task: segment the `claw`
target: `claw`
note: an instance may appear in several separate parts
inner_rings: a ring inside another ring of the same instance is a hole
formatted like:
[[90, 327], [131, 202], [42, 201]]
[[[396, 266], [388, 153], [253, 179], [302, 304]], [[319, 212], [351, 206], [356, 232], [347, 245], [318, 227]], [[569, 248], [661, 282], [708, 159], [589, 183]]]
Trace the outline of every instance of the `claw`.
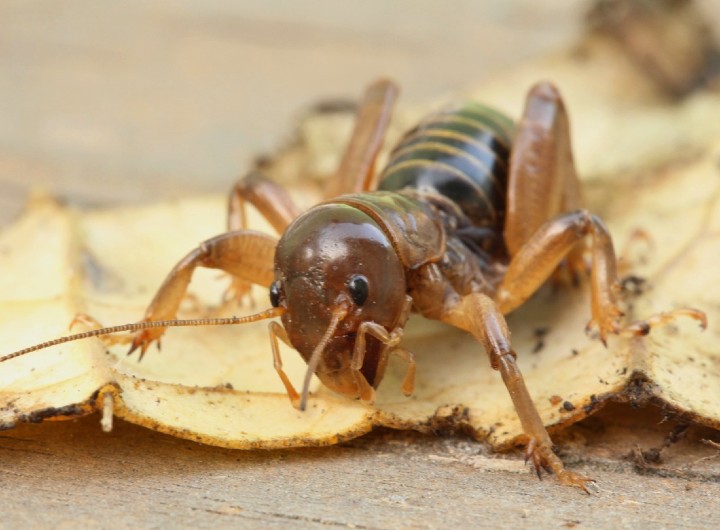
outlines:
[[531, 438], [526, 447], [524, 463], [525, 462], [526, 465], [527, 463], [531, 457], [532, 457], [535, 450], [536, 442], [534, 438]]
[[585, 327], [585, 333], [590, 335], [594, 327], [597, 327], [599, 337], [604, 346], [607, 347], [607, 338], [609, 334], [619, 335], [623, 329], [620, 324], [620, 319], [625, 315], [617, 306], [613, 305], [603, 308], [602, 314], [598, 315], [594, 314]]
[[138, 362], [142, 361], [149, 347], [153, 342], [157, 342], [157, 347], [160, 352], [161, 346], [161, 337], [164, 332], [164, 328], [154, 328], [150, 329], [146, 329], [139, 332], [134, 336], [129, 350], [127, 354], [129, 356], [139, 349], [139, 355]]
[[582, 475], [578, 474], [566, 470], [558, 475], [558, 478], [563, 485], [571, 486], [576, 487], [580, 489], [590, 496], [591, 492], [588, 488], [588, 484], [593, 484], [597, 482], [594, 479], [586, 477]]
[[139, 348], [141, 348], [139, 355], [138, 362], [140, 362], [144, 356], [147, 347], [143, 344], [137, 341], [137, 336], [133, 341], [128, 352], [127, 351], [127, 356], [131, 355]]
[[653, 328], [664, 326], [672, 322], [677, 318], [682, 316], [691, 318], [699, 322], [700, 328], [704, 331], [707, 327], [707, 315], [702, 311], [690, 308], [680, 308], [672, 311], [655, 314], [644, 320], [639, 320], [622, 327], [618, 321], [625, 314], [616, 307], [613, 307], [605, 311], [606, 316], [602, 318], [597, 318], [593, 317], [587, 324], [585, 328], [585, 333], [590, 335], [594, 327], [597, 326], [599, 338], [605, 347], [607, 347], [607, 339], [608, 333], [625, 337], [636, 337], [648, 335]]
[[537, 443], [535, 439], [531, 438], [526, 447], [525, 460], [526, 465], [529, 460], [532, 460], [532, 464], [537, 476], [539, 480], [542, 480], [541, 468], [546, 468], [541, 458], [540, 453], [537, 449]]
[[539, 480], [543, 480], [542, 479], [541, 470], [540, 472], [541, 467], [538, 462], [534, 459], [533, 458], [533, 463], [536, 473], [537, 476]]
[[596, 482], [592, 479], [565, 469], [561, 461], [552, 450], [552, 448], [537, 442], [534, 438], [530, 438], [526, 448], [525, 462], [531, 459], [538, 479], [542, 480], [541, 468], [556, 475], [561, 484], [577, 487], [583, 490], [587, 495], [591, 493], [587, 486], [588, 483]]
[[690, 308], [680, 308], [675, 310], [656, 314], [644, 320], [636, 321], [625, 327], [621, 332], [624, 336], [643, 336], [649, 334], [652, 328], [659, 327], [672, 322], [679, 316], [685, 316], [693, 319], [699, 322], [700, 328], [704, 331], [707, 327], [707, 315], [702, 311]]

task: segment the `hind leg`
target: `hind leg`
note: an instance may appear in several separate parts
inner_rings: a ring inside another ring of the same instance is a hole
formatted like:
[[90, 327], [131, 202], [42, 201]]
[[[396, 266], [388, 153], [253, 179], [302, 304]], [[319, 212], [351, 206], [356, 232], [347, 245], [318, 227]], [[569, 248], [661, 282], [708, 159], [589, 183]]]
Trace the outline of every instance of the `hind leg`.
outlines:
[[[573, 211], [582, 208], [580, 188], [572, 153], [569, 122], [564, 103], [557, 89], [549, 83], [539, 83], [529, 91], [523, 116], [519, 124], [510, 159], [506, 221], [504, 229], [504, 238], [511, 256], [515, 255], [544, 223], [560, 213]], [[583, 244], [577, 244], [565, 255], [565, 263], [574, 275], [585, 269]]]
[[[576, 272], [585, 269], [584, 257], [586, 236], [590, 235], [592, 315], [590, 323], [597, 325], [603, 343], [608, 334], [622, 332], [619, 320], [622, 314], [617, 305], [618, 282], [616, 258], [611, 237], [603, 222], [596, 216], [579, 208], [581, 200], [578, 181], [572, 155], [569, 124], [563, 101], [557, 90], [551, 84], [541, 83], [531, 89], [511, 154], [506, 224], [504, 230], [504, 237], [511, 259], [508, 269], [496, 294], [496, 300], [502, 313], [508, 313], [523, 303], [547, 280], [564, 260]], [[678, 315], [690, 316], [703, 324], [705, 316], [701, 311], [682, 309], [672, 312], [664, 313], [630, 325], [625, 330], [628, 334], [645, 335], [651, 327], [663, 325]]]
[[599, 326], [603, 341], [608, 332], [618, 333], [619, 329], [617, 321], [621, 314], [617, 307], [616, 292], [618, 288], [615, 253], [609, 233], [599, 218], [579, 209], [581, 205], [580, 188], [572, 153], [569, 122], [563, 101], [557, 89], [549, 83], [540, 83], [530, 90], [511, 154], [506, 218], [504, 238], [511, 257], [509, 268], [496, 297], [502, 312], [507, 313], [520, 305], [536, 291], [556, 270], [563, 261], [574, 275], [584, 270], [585, 235], [592, 234], [592, 318]]

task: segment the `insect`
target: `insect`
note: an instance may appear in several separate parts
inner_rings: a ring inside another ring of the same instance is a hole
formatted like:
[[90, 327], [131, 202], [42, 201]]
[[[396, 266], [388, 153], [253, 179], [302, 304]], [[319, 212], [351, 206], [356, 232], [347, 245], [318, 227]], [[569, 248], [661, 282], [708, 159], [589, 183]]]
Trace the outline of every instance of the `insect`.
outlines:
[[[159, 289], [140, 323], [93, 330], [41, 344], [1, 357], [0, 362], [61, 342], [131, 330], [130, 349], [142, 358], [153, 341], [158, 343], [167, 327], [181, 325], [234, 324], [281, 317], [268, 323], [274, 366], [294, 407], [305, 410], [311, 376], [315, 373], [326, 387], [346, 396], [371, 402], [392, 354], [408, 363], [402, 391], [413, 393], [416, 359], [401, 343], [405, 324], [413, 311], [469, 332], [477, 339], [507, 387], [526, 435], [527, 453], [539, 475], [542, 467], [553, 471], [562, 483], [586, 489], [588, 479], [566, 469], [552, 450], [552, 442], [533, 403], [516, 361], [504, 315], [521, 305], [562, 265], [575, 275], [587, 271], [586, 254], [590, 256], [591, 288], [591, 325], [596, 327], [604, 343], [608, 334], [644, 334], [682, 314], [706, 323], [703, 312], [682, 308], [622, 327], [617, 297], [619, 286], [612, 240], [602, 220], [582, 208], [570, 142], [568, 117], [560, 94], [551, 84], [541, 83], [530, 89], [520, 123], [480, 104], [466, 104], [432, 114], [403, 137], [381, 173], [374, 170], [398, 90], [392, 82], [380, 79], [369, 87], [360, 106], [356, 125], [326, 201], [302, 213], [281, 186], [254, 172], [233, 188], [229, 203], [229, 231], [201, 244], [178, 262]], [[272, 308], [241, 318], [174, 321], [196, 267], [220, 269], [230, 274], [232, 296], [242, 300], [254, 283], [268, 288]], [[283, 371], [279, 340], [296, 349], [308, 364], [300, 393]], [[278, 238], [246, 229], [245, 209], [248, 204], [256, 208], [282, 236]]]

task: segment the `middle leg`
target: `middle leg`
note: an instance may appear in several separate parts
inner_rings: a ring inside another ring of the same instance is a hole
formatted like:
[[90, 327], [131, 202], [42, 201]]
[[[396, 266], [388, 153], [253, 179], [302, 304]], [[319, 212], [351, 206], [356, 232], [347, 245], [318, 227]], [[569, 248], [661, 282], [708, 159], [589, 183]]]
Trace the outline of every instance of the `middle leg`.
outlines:
[[301, 213], [287, 192], [284, 187], [268, 179], [261, 173], [254, 170], [238, 181], [232, 189], [228, 203], [228, 231], [243, 230], [248, 229], [246, 210], [246, 204], [249, 203], [254, 206], [263, 217], [268, 221], [278, 234], [282, 234], [289, 224]]
[[398, 94], [398, 88], [393, 82], [387, 79], [378, 79], [368, 87], [358, 110], [354, 129], [336, 174], [329, 187], [328, 198], [348, 193], [354, 193], [374, 190], [377, 186], [377, 175], [374, 167], [376, 159], [382, 147], [389, 124], [394, 104]]
[[[301, 212], [284, 187], [268, 179], [260, 172], [252, 171], [236, 183], [231, 192], [228, 203], [227, 227], [230, 232], [236, 231], [247, 230], [248, 226], [246, 209], [248, 203], [255, 207], [262, 217], [266, 219], [278, 234], [282, 234], [288, 226]], [[250, 296], [252, 283], [236, 275], [231, 275], [231, 281], [223, 297], [224, 301], [234, 300], [239, 303]], [[253, 305], [250, 298], [250, 305]]]
[[598, 217], [582, 210], [560, 215], [542, 225], [513, 257], [496, 295], [496, 300], [500, 310], [504, 315], [524, 303], [551, 275], [558, 265], [578, 244], [587, 234], [592, 237], [591, 247], [592, 265], [591, 272], [592, 318], [591, 322], [598, 326], [601, 339], [605, 342], [608, 333], [620, 333], [619, 317], [623, 316], [617, 305], [617, 293], [619, 289], [616, 268], [616, 259], [610, 234], [604, 224]]

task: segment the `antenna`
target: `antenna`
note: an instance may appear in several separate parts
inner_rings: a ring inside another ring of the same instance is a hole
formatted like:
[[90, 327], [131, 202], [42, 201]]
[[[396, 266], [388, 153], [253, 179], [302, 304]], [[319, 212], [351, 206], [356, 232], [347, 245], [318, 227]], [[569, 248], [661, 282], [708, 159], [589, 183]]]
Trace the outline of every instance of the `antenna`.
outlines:
[[156, 321], [147, 321], [126, 324], [92, 330], [55, 339], [28, 347], [0, 357], [0, 363], [2, 363], [29, 353], [64, 343], [92, 337], [122, 332], [162, 327], [218, 326], [223, 325], [232, 325], [248, 323], [280, 316], [286, 311], [280, 307], [265, 310], [256, 314], [240, 317], [193, 319], [181, 320], [177, 319]]

